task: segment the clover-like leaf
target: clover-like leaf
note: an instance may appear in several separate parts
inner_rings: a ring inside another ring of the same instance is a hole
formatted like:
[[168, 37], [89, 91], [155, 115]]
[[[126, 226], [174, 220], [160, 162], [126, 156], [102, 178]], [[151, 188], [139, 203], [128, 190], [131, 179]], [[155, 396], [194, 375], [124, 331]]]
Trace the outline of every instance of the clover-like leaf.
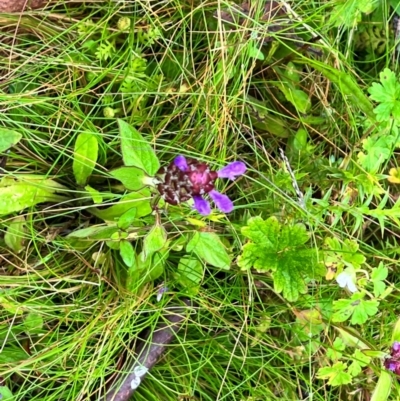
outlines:
[[275, 289], [278, 293], [283, 293], [284, 297], [291, 301], [296, 300], [300, 294], [307, 293], [306, 278], [316, 278], [324, 274], [317, 261], [315, 250], [306, 245], [309, 239], [309, 235], [306, 230], [305, 226], [301, 224], [281, 226], [276, 218], [272, 217], [264, 221], [261, 217], [255, 217], [249, 220], [248, 225], [242, 228], [242, 234], [251, 240], [243, 246], [242, 253], [238, 259], [239, 266], [243, 269], [255, 268], [259, 272], [266, 272], [271, 271], [273, 276]]
[[328, 384], [334, 386], [338, 386], [351, 383], [352, 379], [351, 375], [346, 372], [347, 366], [344, 362], [336, 362], [333, 366], [329, 367], [320, 368], [317, 373], [317, 377], [323, 379], [328, 379]]
[[374, 112], [377, 116], [377, 121], [388, 121], [392, 114], [396, 119], [399, 117], [400, 101], [400, 85], [396, 77], [396, 74], [386, 67], [380, 74], [380, 83], [373, 83], [371, 87], [368, 90], [372, 99], [380, 103], [374, 110]]
[[354, 293], [350, 299], [341, 299], [333, 303], [333, 309], [334, 313], [332, 317], [333, 322], [343, 322], [347, 320], [351, 317], [351, 324], [363, 324], [367, 321], [369, 317], [374, 316], [378, 311], [379, 302], [375, 300], [364, 300], [365, 293]]

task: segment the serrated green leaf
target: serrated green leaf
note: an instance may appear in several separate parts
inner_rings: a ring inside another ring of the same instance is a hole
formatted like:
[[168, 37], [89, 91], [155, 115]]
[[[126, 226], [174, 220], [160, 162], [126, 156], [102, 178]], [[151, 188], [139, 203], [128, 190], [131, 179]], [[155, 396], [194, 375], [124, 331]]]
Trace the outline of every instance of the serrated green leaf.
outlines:
[[167, 235], [166, 231], [162, 225], [156, 224], [149, 232], [144, 239], [143, 244], [143, 257], [147, 258], [148, 257], [156, 252], [161, 250], [165, 245], [167, 241]]
[[151, 176], [154, 176], [160, 167], [159, 161], [154, 151], [150, 145], [135, 128], [120, 119], [118, 120], [121, 143], [121, 149], [125, 166], [133, 166], [142, 169]]
[[29, 207], [31, 207], [44, 202], [61, 202], [67, 200], [67, 198], [54, 194], [55, 190], [51, 188], [39, 187], [40, 186], [26, 183], [17, 183], [17, 184], [4, 187], [0, 187], [0, 216], [4, 216], [12, 213], [21, 211]]
[[363, 324], [367, 321], [369, 317], [374, 316], [378, 311], [379, 302], [375, 300], [363, 300], [365, 294], [361, 293], [354, 293], [350, 299], [343, 299], [336, 301], [334, 301], [333, 306], [334, 313], [332, 317], [332, 322], [342, 322], [347, 320], [351, 315], [351, 324]]
[[0, 153], [4, 152], [14, 145], [18, 143], [21, 139], [22, 135], [15, 131], [4, 128], [0, 128]]
[[204, 270], [203, 266], [197, 258], [193, 258], [189, 256], [185, 256], [180, 259], [178, 266], [177, 276], [177, 280], [184, 288], [184, 292], [190, 295], [195, 295], [199, 292], [200, 284], [203, 278]]
[[25, 239], [26, 228], [25, 230], [26, 221], [24, 216], [17, 216], [6, 223], [7, 227], [6, 232], [4, 236], [4, 240], [8, 248], [17, 253], [21, 252], [24, 248], [23, 244]]
[[382, 370], [381, 369], [379, 378], [376, 386], [372, 394], [370, 401], [387, 401], [389, 397], [391, 391], [392, 379], [392, 375], [388, 372], [384, 370]]
[[242, 228], [242, 234], [252, 241], [245, 244], [238, 259], [238, 265], [243, 269], [255, 268], [259, 272], [265, 272], [272, 271], [275, 289], [278, 293], [283, 292], [284, 297], [292, 301], [297, 299], [300, 294], [306, 293], [307, 289], [306, 278], [316, 278], [325, 274], [325, 270], [317, 262], [316, 254], [314, 249], [308, 248], [306, 244], [309, 239], [309, 236], [304, 225], [300, 224], [281, 226], [276, 218], [272, 217], [264, 221], [261, 217], [254, 217], [248, 221], [248, 225]]
[[120, 253], [121, 257], [125, 264], [127, 266], [130, 268], [134, 268], [136, 263], [136, 254], [134, 249], [132, 245], [129, 241], [123, 240], [121, 241], [120, 242]]
[[142, 169], [134, 167], [122, 167], [117, 169], [110, 172], [113, 177], [122, 183], [127, 190], [131, 190], [133, 191], [138, 190], [144, 187], [143, 178], [144, 180], [145, 174]]
[[384, 265], [382, 262], [380, 262], [378, 267], [373, 269], [372, 271], [371, 278], [373, 280], [377, 280], [382, 281], [386, 279], [388, 275], [388, 269]]
[[77, 185], [85, 185], [87, 180], [92, 173], [96, 164], [98, 155], [98, 142], [96, 134], [88, 133], [82, 133], [78, 135], [75, 143], [73, 165], [73, 171]]
[[137, 192], [132, 192], [122, 197], [118, 203], [106, 209], [88, 208], [89, 212], [96, 216], [105, 221], [115, 221], [119, 219], [124, 213], [133, 208], [136, 208], [136, 214], [137, 218], [145, 216], [152, 212], [150, 201], [150, 191], [147, 189], [143, 189]]
[[351, 383], [352, 379], [351, 375], [344, 371], [347, 369], [347, 365], [342, 362], [338, 362], [331, 367], [320, 368], [317, 373], [317, 377], [323, 379], [328, 379], [328, 384], [334, 386], [338, 386], [347, 384]]
[[228, 270], [230, 267], [231, 261], [229, 256], [224, 246], [217, 235], [215, 233], [207, 232], [196, 232], [192, 239], [188, 243], [185, 250], [189, 253], [193, 252], [198, 255], [198, 257], [202, 259], [207, 263], [215, 267]]

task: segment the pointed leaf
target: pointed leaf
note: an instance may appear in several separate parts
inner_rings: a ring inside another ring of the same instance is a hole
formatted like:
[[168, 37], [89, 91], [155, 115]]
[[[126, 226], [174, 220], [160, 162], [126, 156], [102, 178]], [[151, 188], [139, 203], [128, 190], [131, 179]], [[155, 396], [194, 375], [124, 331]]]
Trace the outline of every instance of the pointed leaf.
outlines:
[[143, 243], [143, 257], [147, 259], [151, 255], [160, 250], [164, 247], [167, 241], [167, 235], [166, 231], [162, 225], [156, 224], [145, 237]]
[[22, 135], [15, 131], [4, 128], [0, 128], [0, 153], [4, 152], [7, 150], [12, 146], [16, 144], [21, 140], [22, 136]]
[[150, 192], [147, 188], [137, 192], [132, 192], [122, 197], [119, 202], [110, 207], [104, 209], [92, 208], [88, 209], [90, 213], [106, 221], [114, 221], [119, 219], [124, 213], [133, 208], [136, 208], [136, 215], [138, 218], [150, 214], [152, 210], [150, 202]]
[[4, 238], [6, 244], [10, 249], [16, 253], [21, 252], [24, 248], [23, 243], [25, 239], [25, 231], [26, 233], [25, 227], [26, 221], [24, 216], [18, 216], [14, 218], [9, 222], [7, 222], [8, 227], [6, 232]]
[[75, 144], [73, 166], [73, 171], [76, 181], [78, 185], [85, 185], [87, 180], [92, 173], [97, 161], [98, 153], [98, 142], [96, 134], [88, 133], [82, 133], [78, 135]]
[[120, 119], [118, 120], [121, 143], [121, 149], [125, 166], [133, 166], [142, 169], [151, 176], [154, 176], [160, 167], [159, 161], [154, 151], [150, 145], [135, 128]]
[[189, 253], [194, 252], [202, 259], [207, 263], [213, 266], [224, 269], [228, 270], [230, 267], [231, 261], [229, 256], [224, 246], [217, 235], [215, 233], [207, 232], [197, 232], [189, 242], [187, 245], [186, 250]]
[[55, 194], [53, 189], [49, 188], [42, 188], [36, 185], [20, 183], [20, 184], [11, 185], [6, 187], [0, 187], [0, 216], [4, 216], [12, 213], [21, 211], [29, 207], [31, 207], [44, 202], [61, 202], [66, 200], [66, 198]]
[[140, 189], [144, 187], [143, 181], [145, 174], [143, 170], [135, 167], [122, 167], [117, 169], [110, 172], [113, 177], [122, 183], [127, 190], [135, 191]]
[[132, 245], [129, 241], [123, 240], [120, 243], [120, 254], [126, 266], [133, 269], [136, 263], [136, 254], [134, 249]]
[[370, 401], [387, 401], [389, 397], [391, 391], [392, 379], [392, 375], [388, 372], [384, 370], [381, 370], [379, 378], [376, 386], [372, 394]]

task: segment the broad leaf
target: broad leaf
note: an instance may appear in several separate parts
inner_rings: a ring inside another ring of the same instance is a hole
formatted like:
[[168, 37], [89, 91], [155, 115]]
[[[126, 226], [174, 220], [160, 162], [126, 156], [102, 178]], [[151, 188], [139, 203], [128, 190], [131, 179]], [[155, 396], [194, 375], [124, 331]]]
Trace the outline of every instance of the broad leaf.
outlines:
[[106, 209], [89, 208], [89, 212], [98, 217], [106, 221], [115, 221], [119, 219], [124, 213], [133, 208], [136, 208], [136, 214], [137, 218], [150, 214], [152, 210], [150, 202], [150, 192], [147, 188], [137, 192], [133, 192], [126, 195], [122, 197], [118, 203]]
[[129, 241], [123, 240], [120, 243], [120, 254], [126, 266], [131, 267], [129, 268], [134, 268], [136, 260], [136, 254], [134, 249], [132, 245]]
[[4, 187], [0, 187], [0, 216], [4, 216], [12, 213], [21, 211], [29, 207], [31, 207], [44, 202], [61, 202], [66, 200], [66, 198], [59, 195], [54, 194], [54, 190], [51, 188], [42, 187], [26, 183], [17, 183], [17, 184]]
[[124, 230], [128, 229], [136, 219], [136, 208], [131, 208], [133, 209], [130, 209], [123, 214], [121, 216], [118, 220], [118, 227]]
[[0, 128], [0, 153], [4, 152], [10, 148], [12, 146], [16, 144], [21, 140], [22, 136], [22, 135], [12, 130], [11, 130], [4, 128]]
[[98, 153], [98, 142], [96, 134], [88, 133], [82, 133], [78, 135], [75, 144], [73, 166], [73, 171], [76, 181], [78, 185], [85, 185], [87, 180], [92, 173], [97, 161]]
[[352, 379], [351, 375], [345, 371], [347, 369], [347, 365], [342, 362], [338, 362], [331, 367], [320, 368], [317, 373], [317, 377], [323, 379], [328, 379], [328, 384], [334, 386], [338, 386], [347, 384], [351, 383]]
[[113, 177], [122, 183], [127, 190], [135, 191], [140, 189], [144, 187], [143, 181], [145, 174], [143, 170], [135, 167], [122, 167], [117, 169], [110, 172]]
[[311, 278], [315, 279], [322, 276], [325, 271], [317, 262], [315, 250], [306, 245], [309, 239], [309, 235], [302, 224], [290, 225], [281, 226], [276, 218], [272, 217], [264, 221], [261, 217], [256, 217], [249, 220], [248, 225], [242, 228], [242, 234], [250, 240], [243, 248], [242, 253], [238, 259], [238, 265], [243, 269], [255, 268], [259, 272], [271, 272], [273, 276], [275, 289], [278, 293], [283, 292], [283, 294], [288, 300], [293, 301], [297, 300], [299, 295], [307, 292], [306, 278]]
[[6, 223], [8, 227], [4, 237], [5, 242], [8, 247], [9, 248], [16, 253], [21, 252], [24, 248], [23, 244], [25, 239], [25, 235], [26, 229], [25, 230], [26, 221], [24, 216], [18, 216], [9, 221]]
[[136, 129], [122, 120], [118, 120], [121, 143], [121, 148], [123, 159], [125, 166], [133, 166], [142, 169], [151, 176], [154, 176], [160, 167], [159, 161], [154, 151], [150, 145]]
[[77, 230], [69, 234], [68, 234], [66, 238], [76, 238], [92, 240], [110, 240], [113, 234], [119, 231], [119, 229], [117, 226], [100, 225], [96, 226], [91, 226], [83, 229]]
[[193, 252], [207, 263], [213, 266], [224, 269], [228, 270], [230, 267], [231, 261], [229, 256], [224, 246], [217, 235], [215, 233], [207, 232], [197, 232], [189, 242], [186, 247], [186, 251], [189, 253]]
[[332, 317], [332, 322], [343, 322], [347, 320], [351, 317], [351, 324], [364, 324], [371, 317], [375, 315], [378, 311], [379, 302], [375, 300], [364, 300], [365, 294], [363, 293], [354, 293], [350, 299], [341, 299], [337, 301], [334, 301], [333, 306], [334, 313]]
[[381, 369], [379, 378], [376, 386], [372, 394], [370, 401], [387, 401], [389, 398], [391, 390], [392, 382], [392, 375], [388, 372], [384, 370], [382, 370]]
[[177, 280], [183, 287], [184, 292], [190, 295], [196, 295], [199, 290], [201, 281], [202, 281], [204, 273], [204, 269], [201, 263], [197, 258], [193, 258], [189, 256], [185, 256], [180, 259], [178, 266], [177, 276]]
[[156, 224], [149, 232], [144, 239], [143, 244], [143, 250], [142, 254], [144, 258], [147, 258], [154, 253], [161, 250], [165, 245], [167, 241], [167, 235], [166, 231], [162, 225]]

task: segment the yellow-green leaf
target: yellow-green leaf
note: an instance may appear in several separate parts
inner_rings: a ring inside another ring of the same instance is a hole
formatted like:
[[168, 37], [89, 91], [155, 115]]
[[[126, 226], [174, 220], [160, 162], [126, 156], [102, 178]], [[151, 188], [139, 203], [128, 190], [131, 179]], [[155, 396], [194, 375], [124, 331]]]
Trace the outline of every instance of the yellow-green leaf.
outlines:
[[97, 159], [98, 155], [98, 144], [97, 135], [90, 133], [83, 133], [78, 135], [75, 144], [73, 166], [73, 171], [76, 181], [78, 185], [85, 185], [87, 180], [91, 175], [96, 164]]

